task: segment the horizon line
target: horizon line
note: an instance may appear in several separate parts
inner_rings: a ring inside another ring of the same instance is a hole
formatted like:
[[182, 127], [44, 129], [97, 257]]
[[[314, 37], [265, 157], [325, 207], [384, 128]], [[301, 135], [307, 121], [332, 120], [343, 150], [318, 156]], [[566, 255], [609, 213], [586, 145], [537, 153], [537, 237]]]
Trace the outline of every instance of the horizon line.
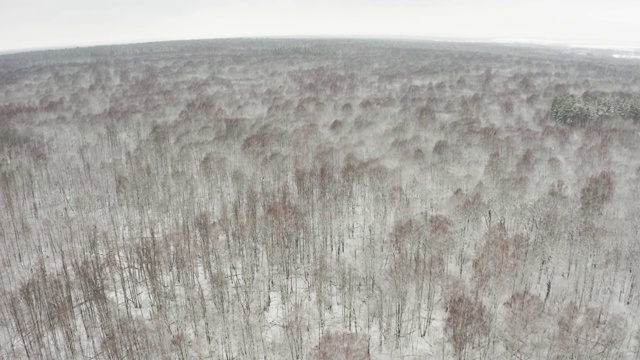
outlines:
[[494, 37], [487, 38], [477, 37], [443, 36], [411, 35], [378, 35], [349, 34], [345, 35], [272, 35], [225, 37], [195, 38], [157, 39], [148, 39], [132, 40], [128, 42], [100, 43], [92, 43], [39, 47], [0, 50], [0, 56], [45, 51], [80, 49], [85, 49], [97, 47], [137, 45], [171, 42], [186, 41], [244, 40], [253, 39], [305, 39], [316, 40], [325, 39], [360, 40], [364, 39], [373, 40], [395, 40], [461, 43], [530, 45], [560, 47], [579, 48], [599, 50], [640, 51], [640, 43], [623, 45], [619, 43], [614, 43], [603, 41], [594, 41], [566, 39], [546, 39], [524, 38]]

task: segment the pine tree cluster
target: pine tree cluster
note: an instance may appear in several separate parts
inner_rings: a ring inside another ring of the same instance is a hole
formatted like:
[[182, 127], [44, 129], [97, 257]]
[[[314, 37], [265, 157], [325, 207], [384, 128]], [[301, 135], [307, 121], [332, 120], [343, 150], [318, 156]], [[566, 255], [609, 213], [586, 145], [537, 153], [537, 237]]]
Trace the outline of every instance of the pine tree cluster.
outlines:
[[553, 99], [551, 107], [551, 113], [555, 121], [561, 124], [570, 125], [584, 125], [599, 120], [618, 118], [632, 120], [635, 122], [640, 121], [640, 99], [634, 98], [617, 97], [609, 94], [605, 95], [588, 96], [585, 95], [578, 97], [572, 94], [564, 96], [557, 96]]

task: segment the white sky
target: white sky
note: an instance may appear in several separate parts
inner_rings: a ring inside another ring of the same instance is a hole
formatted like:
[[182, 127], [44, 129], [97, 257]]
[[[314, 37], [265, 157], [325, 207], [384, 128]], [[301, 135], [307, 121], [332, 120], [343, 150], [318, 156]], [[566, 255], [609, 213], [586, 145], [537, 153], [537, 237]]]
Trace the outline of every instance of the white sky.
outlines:
[[223, 0], [188, 0], [178, 1], [156, 0], [0, 0], [0, 51], [180, 39], [270, 36], [387, 36], [512, 39], [521, 40], [579, 42], [600, 45], [640, 47], [640, 0], [510, 0], [375, 0], [371, 1], [357, 0], [298, 1], [268, 0], [237, 1]]

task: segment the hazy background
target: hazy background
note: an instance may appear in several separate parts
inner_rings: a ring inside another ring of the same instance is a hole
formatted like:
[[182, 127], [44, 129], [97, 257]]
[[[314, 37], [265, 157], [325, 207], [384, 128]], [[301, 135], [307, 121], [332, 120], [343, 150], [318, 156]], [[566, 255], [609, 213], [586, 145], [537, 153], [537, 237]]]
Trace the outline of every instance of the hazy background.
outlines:
[[41, 48], [183, 39], [268, 36], [383, 36], [455, 38], [512, 41], [547, 41], [617, 47], [640, 47], [640, 3], [632, 0], [585, 1], [531, 0], [524, 1], [490, 0], [445, 0], [309, 1], [282, 1], [266, 0], [244, 1], [215, 1], [193, 0], [177, 1], [155, 0], [115, 0], [111, 1], [89, 0], [0, 0], [0, 51]]

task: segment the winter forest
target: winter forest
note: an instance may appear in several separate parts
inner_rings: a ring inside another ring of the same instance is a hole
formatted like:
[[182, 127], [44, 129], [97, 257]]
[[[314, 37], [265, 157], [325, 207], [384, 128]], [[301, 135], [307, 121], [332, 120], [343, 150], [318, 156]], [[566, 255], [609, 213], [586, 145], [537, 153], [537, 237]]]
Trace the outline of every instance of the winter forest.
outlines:
[[30, 52], [0, 56], [0, 359], [273, 359], [354, 360], [375, 359], [640, 359], [640, 62], [612, 57], [606, 50], [586, 51], [561, 47], [380, 40], [262, 40], [238, 39], [155, 43]]

